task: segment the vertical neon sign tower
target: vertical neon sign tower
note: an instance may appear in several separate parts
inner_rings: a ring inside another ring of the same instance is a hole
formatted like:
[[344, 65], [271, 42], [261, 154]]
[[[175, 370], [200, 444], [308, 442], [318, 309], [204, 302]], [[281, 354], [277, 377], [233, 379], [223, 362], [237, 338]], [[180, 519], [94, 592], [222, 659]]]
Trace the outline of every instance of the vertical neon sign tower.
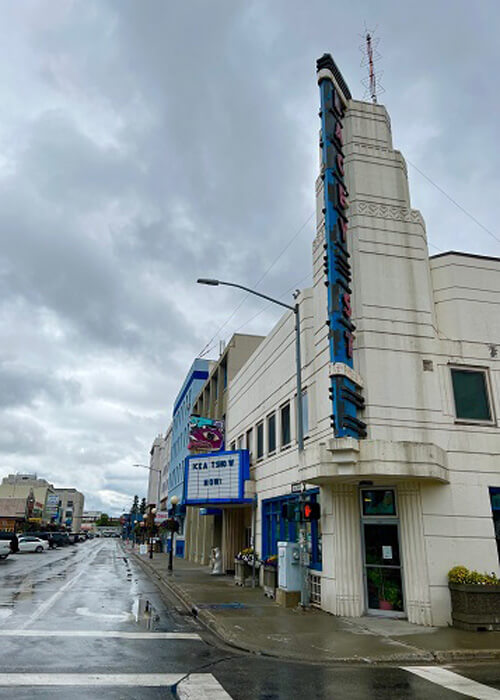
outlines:
[[321, 104], [321, 175], [324, 186], [324, 204], [323, 211], [325, 220], [324, 267], [327, 288], [330, 361], [330, 397], [332, 401], [332, 427], [336, 438], [347, 437], [361, 438], [366, 437], [366, 424], [357, 417], [358, 410], [364, 408], [364, 400], [359, 391], [360, 383], [353, 369], [353, 346], [355, 326], [352, 321], [351, 283], [352, 279], [347, 243], [348, 229], [347, 211], [348, 207], [348, 193], [344, 181], [345, 171], [343, 147], [344, 142], [342, 121], [347, 101], [351, 98], [351, 93], [335, 63], [328, 53], [316, 61]]

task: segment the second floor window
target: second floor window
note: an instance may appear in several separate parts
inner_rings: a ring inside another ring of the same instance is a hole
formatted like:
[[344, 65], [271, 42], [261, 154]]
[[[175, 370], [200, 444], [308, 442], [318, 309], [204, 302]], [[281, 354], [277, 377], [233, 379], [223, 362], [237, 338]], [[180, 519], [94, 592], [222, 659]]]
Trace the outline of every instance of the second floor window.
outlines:
[[248, 450], [250, 455], [250, 459], [252, 456], [253, 448], [252, 444], [253, 436], [253, 432], [251, 428], [247, 431], [246, 436], [246, 447]]
[[268, 453], [273, 453], [276, 449], [276, 417], [274, 413], [267, 417], [268, 442]]
[[455, 368], [451, 368], [451, 374], [455, 406], [455, 412], [457, 419], [487, 422], [491, 422], [492, 418], [487, 381], [486, 372], [483, 370]]
[[280, 412], [281, 416], [281, 446], [284, 447], [290, 444], [291, 440], [290, 419], [290, 404], [288, 403], [282, 407]]
[[263, 458], [264, 453], [264, 423], [260, 422], [257, 426], [257, 459]]

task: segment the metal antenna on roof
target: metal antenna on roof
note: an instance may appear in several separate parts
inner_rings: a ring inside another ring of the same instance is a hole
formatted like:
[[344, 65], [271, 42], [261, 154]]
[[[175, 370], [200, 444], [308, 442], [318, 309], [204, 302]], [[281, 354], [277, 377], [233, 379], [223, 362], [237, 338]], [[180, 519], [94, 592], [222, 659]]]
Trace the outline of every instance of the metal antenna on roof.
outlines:
[[359, 48], [363, 55], [361, 67], [368, 67], [368, 76], [361, 81], [365, 89], [364, 99], [369, 98], [375, 105], [377, 102], [377, 96], [385, 92], [380, 82], [383, 71], [375, 71], [375, 63], [383, 57], [378, 51], [378, 47], [380, 40], [378, 37], [374, 37], [374, 31], [368, 30], [365, 25], [365, 30], [363, 36], [364, 42]]

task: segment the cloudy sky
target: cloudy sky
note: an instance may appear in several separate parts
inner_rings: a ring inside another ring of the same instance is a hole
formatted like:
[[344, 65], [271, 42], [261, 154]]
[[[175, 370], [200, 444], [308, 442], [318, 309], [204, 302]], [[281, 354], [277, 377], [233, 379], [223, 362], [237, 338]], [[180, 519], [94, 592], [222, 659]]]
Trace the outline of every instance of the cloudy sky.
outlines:
[[500, 256], [498, 221], [498, 138], [500, 44], [497, 37], [500, 12], [497, 0], [483, 0], [472, 7], [466, 0], [379, 1], [253, 0], [2, 0], [0, 83], [0, 474], [31, 470], [61, 486], [74, 486], [85, 492], [87, 508], [119, 512], [146, 489], [147, 472], [130, 467], [135, 462], [147, 462], [151, 441], [168, 426], [175, 396], [194, 357], [204, 349], [215, 358], [219, 342], [237, 330], [267, 334], [280, 313], [232, 290], [196, 287], [197, 276], [219, 276], [287, 299], [292, 289], [309, 285], [319, 119], [314, 59], [331, 51], [356, 98], [364, 98], [360, 48], [362, 29], [377, 27], [385, 92], [379, 99], [390, 109], [395, 147], [495, 235], [479, 227], [410, 165], [412, 204], [425, 215], [431, 253], [451, 249]]

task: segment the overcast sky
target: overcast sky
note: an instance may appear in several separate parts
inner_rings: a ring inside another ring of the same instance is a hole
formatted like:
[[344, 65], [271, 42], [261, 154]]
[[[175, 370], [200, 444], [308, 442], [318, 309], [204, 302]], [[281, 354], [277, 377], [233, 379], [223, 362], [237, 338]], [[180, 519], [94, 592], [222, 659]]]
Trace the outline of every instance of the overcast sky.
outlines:
[[[238, 291], [196, 286], [197, 276], [216, 276], [249, 285], [286, 299], [292, 289], [310, 285], [319, 103], [314, 59], [331, 51], [356, 99], [364, 99], [360, 46], [364, 26], [379, 28], [383, 93], [380, 98], [390, 111], [395, 148], [498, 236], [498, 139], [500, 42], [498, 1], [422, 0], [417, 3], [394, 1], [271, 0], [258, 2], [231, 0], [2, 0], [0, 83], [0, 475], [31, 470], [61, 486], [75, 486], [86, 495], [86, 508], [118, 513], [146, 490], [147, 472], [130, 467], [135, 462], [147, 463], [152, 439], [169, 425], [173, 400], [193, 359], [212, 340], [211, 358], [217, 355], [219, 338], [227, 340], [235, 330], [267, 334], [281, 313], [248, 298], [212, 341], [214, 335], [243, 299]], [[500, 243], [469, 219], [409, 165], [412, 202], [426, 220], [431, 253], [452, 249], [499, 256]], [[286, 252], [268, 269], [293, 238]]]

